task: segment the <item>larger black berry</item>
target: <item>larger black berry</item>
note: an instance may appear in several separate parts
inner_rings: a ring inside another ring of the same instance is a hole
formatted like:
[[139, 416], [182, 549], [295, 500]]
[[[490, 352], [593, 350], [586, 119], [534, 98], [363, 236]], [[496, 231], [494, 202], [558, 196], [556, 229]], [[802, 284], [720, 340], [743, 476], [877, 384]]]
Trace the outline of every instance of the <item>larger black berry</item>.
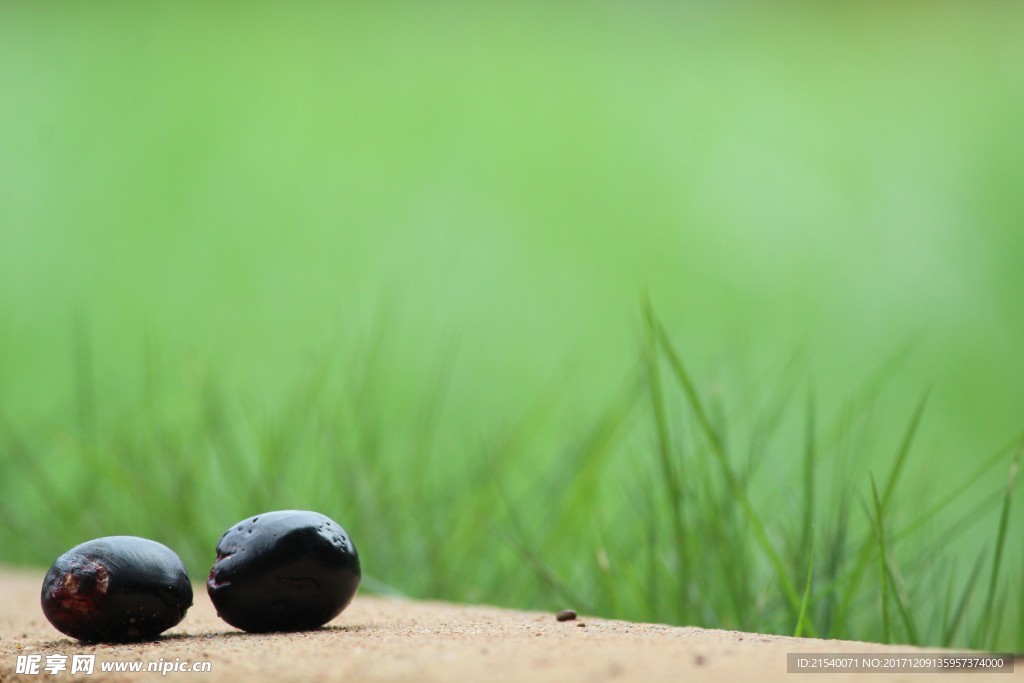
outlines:
[[119, 642], [151, 639], [180, 622], [192, 604], [193, 592], [185, 567], [176, 553], [158, 542], [133, 536], [114, 536], [96, 539], [76, 546], [59, 557], [46, 574], [41, 591], [41, 603], [44, 614], [54, 627], [68, 636], [91, 642]]
[[220, 616], [231, 625], [250, 632], [293, 631], [317, 628], [337, 616], [350, 603], [360, 582], [361, 572], [357, 551], [345, 531], [333, 520], [317, 512], [289, 510], [264, 513], [239, 522], [223, 534], [216, 548], [217, 558], [211, 570], [207, 584], [208, 592]]

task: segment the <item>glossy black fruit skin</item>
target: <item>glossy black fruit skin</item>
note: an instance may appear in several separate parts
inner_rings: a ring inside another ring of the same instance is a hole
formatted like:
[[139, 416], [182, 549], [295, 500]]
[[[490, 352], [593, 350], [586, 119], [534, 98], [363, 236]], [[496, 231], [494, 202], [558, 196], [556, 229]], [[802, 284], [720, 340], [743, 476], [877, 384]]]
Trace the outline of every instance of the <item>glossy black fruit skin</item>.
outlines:
[[192, 586], [182, 561], [173, 550], [155, 541], [131, 536], [113, 536], [92, 540], [75, 547], [58, 557], [45, 576], [41, 593], [41, 603], [44, 614], [53, 626], [66, 635], [88, 642], [122, 642], [152, 639], [183, 619], [193, 600]]
[[208, 592], [220, 616], [231, 625], [250, 632], [313, 630], [336, 617], [351, 601], [359, 585], [361, 570], [356, 548], [342, 527], [328, 517], [316, 512], [288, 510], [260, 514], [233, 525], [221, 538], [216, 548], [217, 558], [211, 570], [207, 584]]

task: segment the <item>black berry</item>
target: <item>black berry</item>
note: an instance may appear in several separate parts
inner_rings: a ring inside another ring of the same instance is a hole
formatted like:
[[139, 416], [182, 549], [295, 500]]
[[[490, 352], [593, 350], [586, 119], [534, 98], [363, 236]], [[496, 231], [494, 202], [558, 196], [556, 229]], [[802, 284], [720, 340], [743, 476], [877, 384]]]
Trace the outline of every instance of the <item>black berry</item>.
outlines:
[[342, 527], [329, 518], [316, 512], [291, 510], [265, 513], [236, 523], [222, 536], [216, 548], [217, 558], [210, 572], [207, 584], [208, 592], [220, 616], [232, 626], [251, 632], [307, 630], [319, 627], [337, 616], [350, 603], [359, 585], [361, 574], [359, 559], [355, 547]]
[[43, 582], [41, 600], [43, 612], [52, 625], [66, 635], [88, 642], [121, 642], [151, 639], [180, 622], [192, 604], [193, 592], [185, 567], [176, 553], [158, 542], [133, 536], [114, 536], [96, 539], [76, 546], [59, 557], [50, 568]]

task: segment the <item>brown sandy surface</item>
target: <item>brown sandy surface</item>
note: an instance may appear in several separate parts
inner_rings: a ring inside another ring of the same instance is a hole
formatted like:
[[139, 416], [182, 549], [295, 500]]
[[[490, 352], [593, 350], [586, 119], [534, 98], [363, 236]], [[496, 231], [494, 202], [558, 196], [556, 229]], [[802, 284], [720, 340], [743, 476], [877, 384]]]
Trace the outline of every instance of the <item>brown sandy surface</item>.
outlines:
[[[3, 605], [0, 615], [0, 681], [48, 679], [49, 674], [16, 675], [17, 654], [96, 654], [96, 672], [80, 679], [94, 681], [161, 680], [160, 673], [100, 673], [99, 662], [158, 661], [211, 662], [211, 673], [170, 673], [167, 679], [199, 681], [459, 681], [557, 681], [561, 682], [714, 680], [727, 682], [823, 679], [835, 683], [852, 680], [885, 681], [1008, 681], [1024, 679], [1024, 665], [1018, 659], [1015, 673], [957, 674], [787, 674], [787, 653], [889, 653], [924, 652], [907, 646], [891, 647], [855, 642], [801, 639], [689, 627], [674, 627], [581, 617], [577, 621], [557, 622], [553, 613], [523, 612], [493, 608], [359, 596], [337, 620], [317, 631], [288, 634], [251, 635], [233, 629], [217, 617], [203, 586], [197, 586], [195, 603], [183, 622], [155, 642], [127, 645], [84, 645], [66, 638], [49, 626], [38, 604], [43, 572], [0, 571]], [[75, 679], [66, 670], [51, 677], [58, 680]]]

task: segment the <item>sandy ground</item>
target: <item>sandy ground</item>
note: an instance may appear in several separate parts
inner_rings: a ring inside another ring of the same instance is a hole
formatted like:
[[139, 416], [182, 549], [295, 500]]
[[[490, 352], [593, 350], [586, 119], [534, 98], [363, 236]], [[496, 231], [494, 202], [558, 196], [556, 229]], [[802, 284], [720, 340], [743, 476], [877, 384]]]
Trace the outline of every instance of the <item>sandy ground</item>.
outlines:
[[[41, 613], [38, 598], [43, 572], [0, 571], [3, 605], [0, 615], [0, 681], [49, 679], [102, 681], [161, 680], [161, 673], [102, 673], [101, 662], [210, 662], [212, 671], [169, 673], [166, 679], [198, 681], [460, 681], [555, 681], [564, 682], [633, 681], [808, 681], [820, 678], [835, 683], [852, 680], [885, 681], [1008, 681], [1024, 679], [1024, 662], [1017, 660], [1014, 673], [958, 674], [928, 673], [787, 674], [787, 653], [921, 653], [925, 651], [852, 642], [802, 639], [687, 627], [674, 627], [581, 617], [575, 621], [557, 622], [553, 613], [523, 612], [502, 609], [359, 596], [339, 618], [321, 630], [292, 634], [249, 635], [232, 628], [218, 618], [202, 586], [197, 586], [195, 603], [183, 622], [156, 642], [128, 645], [84, 645], [66, 638], [52, 628]], [[96, 654], [93, 675], [47, 674], [17, 675], [17, 656], [33, 653], [73, 655]]]

